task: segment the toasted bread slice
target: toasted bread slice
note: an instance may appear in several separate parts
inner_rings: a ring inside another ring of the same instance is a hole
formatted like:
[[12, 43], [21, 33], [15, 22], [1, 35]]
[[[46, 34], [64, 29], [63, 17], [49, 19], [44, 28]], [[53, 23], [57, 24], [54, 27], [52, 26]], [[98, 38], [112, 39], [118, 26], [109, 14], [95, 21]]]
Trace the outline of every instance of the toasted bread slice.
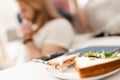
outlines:
[[51, 66], [54, 66], [54, 68], [62, 71], [66, 70], [67, 68], [75, 63], [74, 60], [76, 58], [81, 56], [80, 52], [79, 54], [75, 54], [71, 55], [65, 57], [59, 61], [55, 61], [55, 62], [48, 61], [48, 63], [47, 64]]
[[120, 68], [120, 58], [115, 58], [103, 59], [99, 59], [95, 58], [97, 59], [92, 59], [88, 57], [80, 57], [75, 59], [75, 64], [76, 70], [81, 78], [84, 78], [97, 76], [108, 73], [115, 70]]

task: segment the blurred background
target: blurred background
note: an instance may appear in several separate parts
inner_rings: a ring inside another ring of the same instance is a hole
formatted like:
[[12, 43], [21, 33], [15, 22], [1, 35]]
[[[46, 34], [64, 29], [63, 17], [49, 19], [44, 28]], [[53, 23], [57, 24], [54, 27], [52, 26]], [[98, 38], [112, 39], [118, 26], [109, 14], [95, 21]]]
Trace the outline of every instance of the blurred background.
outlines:
[[[76, 44], [70, 49], [75, 49], [87, 47], [86, 43], [87, 44], [89, 44], [91, 46], [95, 45], [96, 47], [97, 43], [99, 45], [102, 43], [98, 43], [104, 38], [99, 39], [99, 41], [97, 37], [96, 42], [93, 41], [88, 37], [83, 37], [83, 35], [92, 32], [96, 34], [99, 33], [104, 32], [104, 27], [109, 26], [115, 27], [117, 24], [117, 29], [119, 29], [118, 33], [117, 34], [120, 32], [120, 27], [118, 26], [120, 22], [119, 22], [120, 20], [115, 18], [118, 18], [120, 14], [120, 6], [119, 4], [120, 0], [66, 0], [62, 1], [65, 3], [59, 2], [63, 0], [50, 0], [50, 1], [55, 7], [58, 12], [67, 19], [71, 22], [76, 33], [79, 37], [76, 37]], [[1, 69], [15, 65], [18, 65], [24, 63], [25, 50], [24, 46], [20, 41], [20, 40], [17, 35], [16, 31], [20, 24], [19, 17], [19, 13], [20, 13], [18, 5], [16, 1], [17, 0], [0, 0], [0, 6], [1, 4], [0, 11], [0, 63]], [[117, 37], [113, 38], [105, 39], [103, 44], [110, 45], [120, 46], [119, 37], [116, 39], [115, 38]], [[84, 43], [82, 42], [86, 40], [87, 40], [91, 41], [89, 43], [88, 41]], [[110, 40], [113, 39], [113, 41], [108, 42], [106, 41]], [[92, 30], [86, 30], [86, 28], [89, 29], [89, 28]], [[113, 30], [112, 27], [111, 29]], [[86, 36], [88, 36], [87, 34]], [[92, 43], [94, 42], [94, 44]], [[65, 1], [67, 2], [64, 2]]]

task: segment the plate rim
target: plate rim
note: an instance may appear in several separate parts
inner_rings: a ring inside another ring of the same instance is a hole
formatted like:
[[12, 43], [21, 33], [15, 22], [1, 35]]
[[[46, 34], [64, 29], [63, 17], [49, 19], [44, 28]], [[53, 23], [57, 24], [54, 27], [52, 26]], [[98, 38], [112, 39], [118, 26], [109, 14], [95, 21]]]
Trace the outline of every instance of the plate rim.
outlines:
[[[93, 80], [105, 78], [109, 77], [110, 75], [114, 75], [115, 73], [120, 72], [120, 69], [117, 69], [108, 73], [97, 76], [85, 78], [80, 78], [79, 76], [76, 71], [76, 75], [79, 77], [77, 77], [73, 79], [71, 79], [71, 77], [69, 77], [69, 78], [64, 76], [63, 78], [63, 75], [57, 75], [59, 74], [54, 73], [53, 75], [53, 72], [50, 72], [49, 69], [51, 69], [51, 68], [55, 70], [57, 70], [55, 68], [51, 67], [46, 67], [47, 72], [51, 73], [49, 74], [52, 75], [54, 77], [61, 79], [68, 80]], [[59, 69], [58, 72], [60, 72]], [[60, 73], [62, 74], [62, 72]], [[75, 73], [75, 72], [74, 71], [74, 73]]]

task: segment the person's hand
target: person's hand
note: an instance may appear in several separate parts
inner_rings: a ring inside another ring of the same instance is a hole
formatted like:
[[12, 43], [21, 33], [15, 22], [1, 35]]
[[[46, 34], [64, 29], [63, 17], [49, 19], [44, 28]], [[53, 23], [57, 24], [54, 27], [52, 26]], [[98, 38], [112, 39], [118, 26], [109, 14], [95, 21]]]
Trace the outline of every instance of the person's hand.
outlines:
[[30, 22], [26, 22], [22, 24], [20, 30], [20, 35], [21, 33], [20, 37], [23, 41], [24, 40], [31, 38], [33, 33], [32, 27], [32, 23]]
[[32, 23], [31, 22], [27, 22], [23, 24], [22, 23], [21, 30], [22, 34], [23, 33], [22, 39], [25, 40], [32, 37], [33, 30], [32, 29]]

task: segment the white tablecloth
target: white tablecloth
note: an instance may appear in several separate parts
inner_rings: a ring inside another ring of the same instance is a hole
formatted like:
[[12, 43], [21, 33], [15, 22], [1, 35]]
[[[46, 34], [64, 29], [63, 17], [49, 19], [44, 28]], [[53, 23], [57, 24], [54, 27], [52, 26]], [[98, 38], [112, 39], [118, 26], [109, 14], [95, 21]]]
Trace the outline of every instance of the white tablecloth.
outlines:
[[[2, 71], [0, 71], [0, 80], [61, 80], [57, 78], [51, 76], [49, 72], [47, 72], [46, 67], [46, 66], [40, 63], [30, 62], [29, 63], [25, 63], [25, 64], [13, 67]], [[104, 80], [120, 80], [120, 79], [119, 75], [120, 77], [120, 72], [117, 73], [113, 75], [108, 77], [109, 78], [101, 79]]]
[[107, 37], [93, 38], [89, 37], [89, 35], [84, 35], [82, 36], [76, 36], [74, 43], [72, 47], [72, 49], [77, 49], [84, 48], [92, 46], [120, 46], [120, 37], [117, 36]]
[[46, 66], [42, 64], [38, 63], [30, 62], [29, 63], [25, 63], [25, 64], [13, 67], [2, 71], [0, 71], [0, 80], [60, 80], [51, 76], [50, 75], [47, 71], [46, 68]]

